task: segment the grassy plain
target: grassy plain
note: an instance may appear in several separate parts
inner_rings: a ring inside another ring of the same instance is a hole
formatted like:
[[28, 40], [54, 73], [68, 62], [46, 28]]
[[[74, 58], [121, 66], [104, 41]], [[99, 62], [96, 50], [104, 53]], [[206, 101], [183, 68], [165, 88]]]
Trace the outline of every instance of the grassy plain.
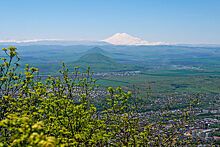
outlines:
[[141, 91], [145, 91], [145, 90], [150, 84], [152, 91], [152, 93], [169, 94], [173, 94], [177, 92], [180, 93], [205, 93], [220, 94], [220, 76], [217, 72], [217, 74], [213, 73], [205, 73], [201, 72], [201, 73], [193, 71], [189, 71], [181, 70], [177, 71], [171, 70], [172, 71], [166, 70], [168, 71], [161, 71], [145, 72], [141, 74], [129, 76], [111, 76], [100, 79], [97, 80], [97, 84], [99, 84], [105, 86], [116, 86], [131, 87], [134, 85], [140, 89]]

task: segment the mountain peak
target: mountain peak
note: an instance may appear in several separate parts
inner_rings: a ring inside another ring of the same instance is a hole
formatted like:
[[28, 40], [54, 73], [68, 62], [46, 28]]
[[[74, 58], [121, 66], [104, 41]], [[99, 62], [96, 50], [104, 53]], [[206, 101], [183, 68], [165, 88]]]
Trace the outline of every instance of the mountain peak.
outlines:
[[140, 38], [132, 36], [126, 33], [117, 33], [115, 34], [111, 37], [108, 38], [104, 40], [101, 40], [115, 45], [156, 45], [165, 44], [161, 42], [149, 43], [148, 41], [140, 39]]
[[108, 63], [113, 64], [111, 63], [116, 63], [113, 59], [104, 55], [100, 53], [90, 53], [86, 54], [79, 58], [78, 62], [93, 63]]
[[98, 47], [94, 47], [90, 49], [85, 52], [86, 54], [91, 53], [98, 53], [105, 54], [107, 52], [102, 49]]
[[132, 37], [132, 36], [126, 33], [117, 33], [114, 35], [112, 36], [121, 36], [128, 37]]

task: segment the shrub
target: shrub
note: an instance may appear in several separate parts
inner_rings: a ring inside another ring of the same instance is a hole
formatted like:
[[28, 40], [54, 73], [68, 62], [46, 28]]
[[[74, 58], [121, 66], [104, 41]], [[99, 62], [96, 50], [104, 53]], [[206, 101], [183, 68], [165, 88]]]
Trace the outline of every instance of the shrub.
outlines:
[[64, 63], [59, 77], [54, 77], [49, 75], [47, 79], [41, 79], [37, 68], [31, 67], [27, 64], [24, 73], [17, 73], [16, 70], [18, 68], [20, 58], [15, 47], [10, 47], [1, 49], [5, 53], [7, 57], [1, 58], [0, 71], [0, 134], [1, 146], [131, 146], [135, 145], [144, 146], [180, 146], [188, 144], [193, 141], [191, 137], [183, 136], [186, 130], [185, 126], [189, 124], [193, 116], [193, 109], [198, 102], [198, 98], [192, 99], [189, 103], [188, 108], [180, 109], [174, 111], [170, 111], [170, 107], [176, 101], [168, 100], [159, 110], [147, 113], [147, 117], [143, 117], [143, 115], [140, 111], [144, 105], [144, 99], [134, 95], [129, 91], [125, 91], [119, 87], [115, 89], [109, 86], [106, 102], [102, 111], [98, 111], [92, 101], [95, 99], [94, 94], [96, 90], [98, 90], [89, 68], [86, 73], [79, 73], [79, 69], [77, 66], [74, 72], [70, 73]]

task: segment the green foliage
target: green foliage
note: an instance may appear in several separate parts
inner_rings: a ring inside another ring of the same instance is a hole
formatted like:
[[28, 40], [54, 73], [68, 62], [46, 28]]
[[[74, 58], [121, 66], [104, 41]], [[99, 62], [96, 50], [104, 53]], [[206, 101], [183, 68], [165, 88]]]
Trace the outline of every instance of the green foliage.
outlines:
[[[175, 99], [168, 99], [164, 104], [158, 112], [158, 110], [149, 114], [149, 117], [143, 117], [141, 111], [146, 102], [150, 102], [148, 92], [147, 96], [142, 98], [129, 91], [127, 92], [123, 90], [119, 87], [115, 89], [111, 87], [108, 88], [108, 95], [106, 95], [106, 104], [103, 111], [97, 111], [96, 107], [92, 104], [97, 87], [91, 73], [89, 67], [86, 73], [80, 73], [78, 67], [75, 67], [74, 72], [70, 73], [68, 69], [63, 62], [62, 70], [59, 69], [60, 77], [53, 77], [49, 75], [47, 79], [41, 79], [38, 75], [39, 73], [37, 68], [31, 67], [27, 64], [23, 73], [17, 73], [16, 69], [19, 65], [18, 63], [20, 59], [17, 55], [16, 48], [10, 47], [7, 49], [2, 49], [8, 57], [1, 58], [0, 71], [0, 140], [0, 146], [93, 146], [131, 146], [135, 145], [140, 146], [182, 146], [190, 143], [191, 137], [184, 136], [185, 126], [193, 120], [193, 109], [198, 102], [198, 98], [192, 99], [188, 102], [188, 108], [180, 109], [177, 111], [170, 111], [170, 107], [175, 103]], [[167, 127], [169, 125], [172, 127]]]
[[33, 118], [29, 118], [32, 116], [28, 115], [29, 116], [24, 115], [21, 117], [14, 114], [12, 114], [7, 116], [7, 119], [5, 119], [0, 122], [1, 132], [0, 143], [1, 141], [0, 146], [20, 146], [20, 147], [28, 145], [31, 146], [45, 146], [43, 147], [55, 146], [56, 142], [55, 138], [53, 137], [49, 137], [46, 135], [45, 134], [44, 125], [43, 121], [41, 121], [34, 123]]

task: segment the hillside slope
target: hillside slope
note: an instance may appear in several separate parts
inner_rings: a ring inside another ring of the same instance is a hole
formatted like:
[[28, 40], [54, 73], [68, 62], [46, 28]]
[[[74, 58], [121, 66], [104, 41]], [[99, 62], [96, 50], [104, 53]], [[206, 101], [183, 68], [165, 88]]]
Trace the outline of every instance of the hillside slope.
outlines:
[[86, 51], [85, 54], [98, 53], [105, 55], [110, 54], [110, 53], [106, 51], [99, 47], [96, 47], [92, 48]]
[[79, 58], [77, 61], [68, 63], [68, 66], [72, 68], [72, 67], [79, 66], [82, 71], [85, 71], [88, 66], [90, 66], [91, 69], [96, 72], [108, 72], [125, 71], [136, 70], [139, 68], [136, 66], [124, 64], [119, 63], [115, 61], [111, 58], [104, 55], [100, 53], [88, 53]]

